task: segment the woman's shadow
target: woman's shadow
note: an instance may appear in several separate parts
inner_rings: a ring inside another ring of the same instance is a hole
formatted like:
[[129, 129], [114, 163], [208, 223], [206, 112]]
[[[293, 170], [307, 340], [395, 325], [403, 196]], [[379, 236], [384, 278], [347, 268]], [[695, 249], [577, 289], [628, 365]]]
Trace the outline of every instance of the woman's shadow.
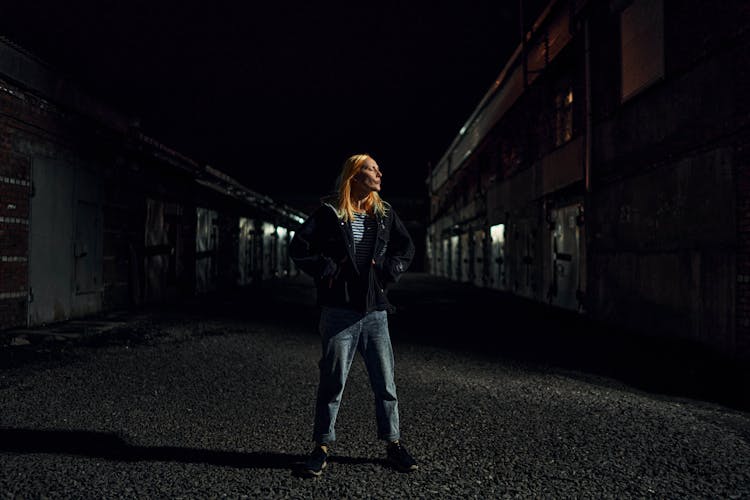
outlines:
[[[166, 446], [157, 446], [153, 447], [132, 445], [116, 434], [95, 431], [22, 429], [0, 428], [0, 452], [7, 452], [24, 454], [47, 453], [66, 455], [75, 455], [102, 459], [118, 462], [159, 462], [200, 463], [224, 467], [270, 469], [288, 469], [294, 476], [305, 477], [303, 467], [307, 456], [294, 454], [271, 452], [250, 452], [211, 450]], [[364, 464], [369, 463], [387, 466], [387, 462], [381, 459], [341, 456], [331, 456], [329, 462], [348, 464]]]

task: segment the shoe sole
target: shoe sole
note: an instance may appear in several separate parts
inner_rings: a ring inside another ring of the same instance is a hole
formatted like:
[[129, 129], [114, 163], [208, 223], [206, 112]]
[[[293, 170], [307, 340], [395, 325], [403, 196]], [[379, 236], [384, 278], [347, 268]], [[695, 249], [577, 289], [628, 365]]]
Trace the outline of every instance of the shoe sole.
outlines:
[[389, 463], [397, 470], [400, 472], [408, 473], [409, 472], [413, 472], [417, 470], [418, 470], [418, 465], [414, 465], [410, 467], [404, 467], [400, 465], [394, 461], [389, 459]]
[[327, 466], [327, 462], [324, 462], [321, 467], [321, 469], [316, 471], [311, 469], [305, 469], [305, 474], [311, 477], [318, 477], [322, 475], [323, 471]]

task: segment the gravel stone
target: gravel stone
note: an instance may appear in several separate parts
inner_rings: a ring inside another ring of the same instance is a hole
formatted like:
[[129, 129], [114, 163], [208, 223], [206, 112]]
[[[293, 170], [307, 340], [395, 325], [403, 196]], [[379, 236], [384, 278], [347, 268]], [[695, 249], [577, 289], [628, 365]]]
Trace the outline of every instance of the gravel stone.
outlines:
[[[77, 340], [8, 345], [0, 350], [0, 498], [631, 498], [750, 498], [750, 417], [742, 395], [712, 390], [745, 373], [715, 369], [717, 365], [693, 351], [643, 340], [654, 353], [634, 361], [644, 345], [560, 311], [552, 312], [502, 294], [423, 275], [409, 274], [390, 293], [399, 310], [391, 319], [403, 439], [420, 464], [418, 472], [403, 475], [386, 465], [384, 444], [377, 441], [372, 396], [362, 359], [355, 358], [337, 423], [338, 441], [322, 478], [306, 480], [297, 473], [309, 450], [319, 348], [312, 283], [303, 278], [279, 280], [252, 291], [197, 299], [188, 304], [140, 312], [121, 327]], [[659, 349], [668, 349], [671, 361], [659, 361]]]

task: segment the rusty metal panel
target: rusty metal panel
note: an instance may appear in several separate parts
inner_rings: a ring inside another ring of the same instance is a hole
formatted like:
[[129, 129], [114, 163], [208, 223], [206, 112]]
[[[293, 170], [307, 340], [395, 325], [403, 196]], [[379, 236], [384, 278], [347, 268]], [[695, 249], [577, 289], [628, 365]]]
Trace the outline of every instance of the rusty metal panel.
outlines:
[[162, 301], [175, 298], [178, 293], [178, 288], [184, 277], [185, 271], [183, 229], [183, 208], [180, 204], [151, 199], [146, 199], [146, 219], [144, 229], [144, 248], [145, 300], [152, 302]]
[[196, 293], [204, 293], [216, 289], [218, 268], [216, 261], [216, 250], [218, 246], [218, 214], [216, 211], [200, 207], [196, 207], [196, 217]]
[[73, 278], [73, 192], [75, 184], [75, 169], [65, 162], [46, 158], [34, 158], [32, 165], [33, 188], [34, 194], [31, 200], [30, 221], [30, 255], [29, 262], [30, 298], [28, 322], [30, 326], [66, 320], [71, 317], [72, 306], [71, 302]]
[[185, 242], [183, 234], [185, 230], [184, 210], [183, 206], [177, 203], [166, 202], [164, 211], [165, 217], [165, 233], [166, 231], [169, 247], [169, 268], [167, 278], [167, 283], [170, 293], [177, 293], [177, 288], [183, 284], [185, 279]]
[[163, 202], [159, 200], [147, 199], [146, 204], [145, 238], [144, 242], [145, 250], [144, 265], [145, 275], [145, 300], [150, 301], [158, 301], [164, 299], [166, 292], [165, 288], [169, 262], [169, 258], [166, 249], [169, 243], [165, 223], [165, 207]]
[[553, 151], [541, 159], [542, 183], [542, 194], [547, 194], [558, 190], [582, 179], [583, 177], [583, 157], [584, 153], [583, 142], [583, 136], [579, 136], [563, 146]]
[[664, 76], [664, 9], [663, 0], [636, 0], [621, 13], [620, 23], [621, 35], [621, 89], [623, 101], [634, 95], [651, 84]]
[[477, 286], [486, 286], [488, 270], [486, 268], [487, 259], [485, 254], [486, 246], [485, 242], [486, 232], [482, 229], [476, 229], [473, 234], [473, 241], [471, 247], [471, 265], [470, 273], [473, 279], [473, 283]]
[[252, 282], [255, 270], [257, 266], [254, 249], [255, 237], [255, 224], [253, 220], [248, 218], [240, 217], [239, 222], [238, 264], [239, 271], [238, 284], [242, 285], [246, 285]]
[[583, 288], [581, 276], [581, 231], [578, 223], [579, 205], [575, 204], [559, 208], [551, 212], [551, 218], [554, 228], [550, 234], [551, 244], [551, 266], [550, 281], [547, 285], [547, 298], [550, 303], [568, 309], [578, 311], [582, 309], [578, 299], [579, 291]]
[[536, 253], [536, 236], [533, 225], [526, 219], [519, 219], [510, 224], [511, 239], [507, 241], [507, 260], [508, 284], [511, 291], [520, 295], [530, 298], [536, 298], [537, 284], [536, 268], [537, 264], [535, 257]]
[[459, 261], [459, 274], [458, 276], [460, 281], [465, 282], [471, 281], [470, 260], [471, 254], [470, 243], [471, 245], [470, 233], [466, 232], [461, 234], [459, 239], [460, 243], [459, 254], [460, 254]]

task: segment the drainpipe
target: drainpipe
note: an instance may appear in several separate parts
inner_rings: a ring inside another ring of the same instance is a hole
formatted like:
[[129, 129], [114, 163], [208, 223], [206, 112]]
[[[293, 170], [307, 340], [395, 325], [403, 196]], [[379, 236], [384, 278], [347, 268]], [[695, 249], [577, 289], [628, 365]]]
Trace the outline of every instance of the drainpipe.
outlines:
[[522, 63], [523, 85], [524, 91], [528, 86], [528, 71], [527, 67], [526, 44], [526, 32], [525, 27], [523, 6], [524, 0], [519, 0], [519, 20], [521, 39], [521, 57]]
[[585, 105], [586, 109], [585, 126], [586, 130], [585, 141], [584, 173], [585, 185], [585, 191], [587, 195], [591, 192], [591, 167], [592, 133], [591, 87], [590, 50], [589, 23], [589, 18], [587, 17], [584, 24], [584, 32], [585, 84]]

